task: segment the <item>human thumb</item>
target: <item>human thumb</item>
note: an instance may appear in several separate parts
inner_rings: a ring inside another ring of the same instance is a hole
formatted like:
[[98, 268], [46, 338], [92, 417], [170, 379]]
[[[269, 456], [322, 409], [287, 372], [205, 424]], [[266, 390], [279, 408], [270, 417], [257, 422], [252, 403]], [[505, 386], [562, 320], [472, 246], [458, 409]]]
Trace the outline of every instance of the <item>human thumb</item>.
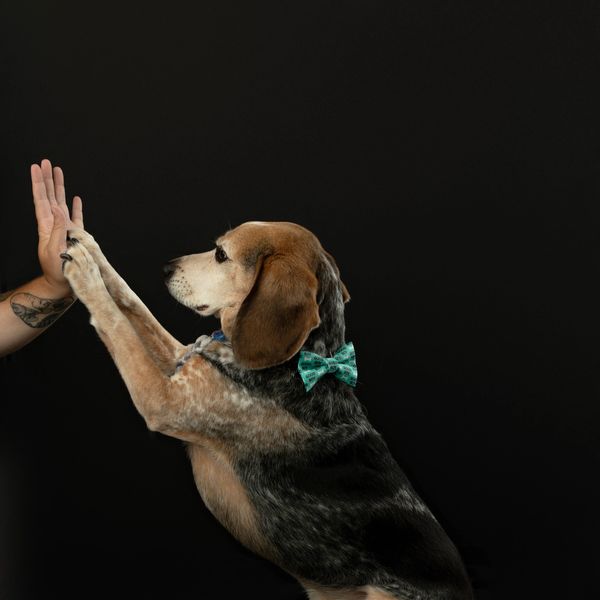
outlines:
[[67, 228], [66, 225], [66, 218], [64, 212], [59, 208], [57, 204], [52, 204], [51, 208], [54, 219], [54, 223], [47, 246], [47, 251], [54, 255], [58, 255], [66, 250], [67, 246], [66, 241]]

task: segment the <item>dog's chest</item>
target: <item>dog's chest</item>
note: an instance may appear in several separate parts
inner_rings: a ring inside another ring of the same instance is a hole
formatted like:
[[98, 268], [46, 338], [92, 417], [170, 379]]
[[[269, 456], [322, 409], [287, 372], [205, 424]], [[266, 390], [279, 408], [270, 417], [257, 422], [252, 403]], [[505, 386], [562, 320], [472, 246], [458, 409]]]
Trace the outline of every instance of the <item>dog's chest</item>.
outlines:
[[224, 453], [213, 447], [194, 445], [189, 445], [188, 452], [192, 465], [195, 482], [202, 498], [206, 506], [217, 519], [224, 526], [241, 542], [255, 552], [263, 555], [266, 549], [263, 538], [258, 529], [254, 510], [248, 499], [246, 492], [228, 459]]

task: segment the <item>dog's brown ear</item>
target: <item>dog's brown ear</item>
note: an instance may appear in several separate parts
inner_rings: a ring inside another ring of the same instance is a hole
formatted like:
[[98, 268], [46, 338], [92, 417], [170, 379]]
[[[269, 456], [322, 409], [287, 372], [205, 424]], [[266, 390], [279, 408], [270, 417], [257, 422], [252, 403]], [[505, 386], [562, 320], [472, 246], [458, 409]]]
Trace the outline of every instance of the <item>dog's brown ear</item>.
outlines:
[[340, 272], [336, 262], [333, 256], [325, 250], [323, 249], [324, 254], [329, 261], [333, 267], [336, 274], [341, 287], [343, 302], [346, 303], [350, 300], [350, 295], [347, 288], [340, 278]]
[[259, 259], [254, 285], [239, 310], [232, 329], [231, 341], [234, 354], [239, 364], [252, 369], [260, 369], [283, 363], [297, 353], [305, 342], [310, 332], [319, 325], [320, 321], [316, 297], [318, 284], [315, 274], [298, 257], [277, 255]]

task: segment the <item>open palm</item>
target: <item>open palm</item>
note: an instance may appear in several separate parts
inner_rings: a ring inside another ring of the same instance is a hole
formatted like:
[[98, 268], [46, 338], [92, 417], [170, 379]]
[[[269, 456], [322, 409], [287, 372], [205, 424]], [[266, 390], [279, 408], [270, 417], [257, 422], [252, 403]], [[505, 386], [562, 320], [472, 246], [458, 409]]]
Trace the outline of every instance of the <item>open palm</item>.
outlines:
[[53, 168], [49, 160], [43, 159], [40, 165], [36, 164], [31, 165], [31, 176], [33, 197], [39, 237], [38, 250], [38, 256], [44, 276], [50, 285], [60, 291], [68, 290], [69, 286], [62, 272], [62, 260], [59, 255], [67, 248], [66, 239], [68, 229], [74, 227], [83, 228], [83, 214], [81, 197], [77, 196], [73, 198], [71, 214], [66, 202], [66, 195], [63, 172], [59, 166]]

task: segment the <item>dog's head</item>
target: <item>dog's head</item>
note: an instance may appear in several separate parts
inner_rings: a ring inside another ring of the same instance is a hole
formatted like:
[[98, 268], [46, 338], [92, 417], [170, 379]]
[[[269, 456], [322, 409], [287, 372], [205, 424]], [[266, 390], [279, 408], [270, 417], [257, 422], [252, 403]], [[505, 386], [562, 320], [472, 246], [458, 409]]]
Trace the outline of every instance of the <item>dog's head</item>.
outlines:
[[[342, 303], [349, 301], [349, 293], [339, 277], [339, 271], [333, 257], [323, 249], [319, 241], [310, 231], [294, 223], [282, 222], [247, 222], [227, 232], [216, 240], [216, 248], [204, 253], [187, 255], [170, 261], [164, 268], [168, 290], [176, 300], [203, 316], [213, 315], [220, 319], [223, 332], [231, 341], [234, 354], [239, 363], [248, 368], [259, 369], [281, 364], [296, 354], [306, 341], [311, 331], [320, 326], [319, 306], [327, 294], [336, 294]], [[328, 283], [327, 290], [324, 285], [326, 278]]]

